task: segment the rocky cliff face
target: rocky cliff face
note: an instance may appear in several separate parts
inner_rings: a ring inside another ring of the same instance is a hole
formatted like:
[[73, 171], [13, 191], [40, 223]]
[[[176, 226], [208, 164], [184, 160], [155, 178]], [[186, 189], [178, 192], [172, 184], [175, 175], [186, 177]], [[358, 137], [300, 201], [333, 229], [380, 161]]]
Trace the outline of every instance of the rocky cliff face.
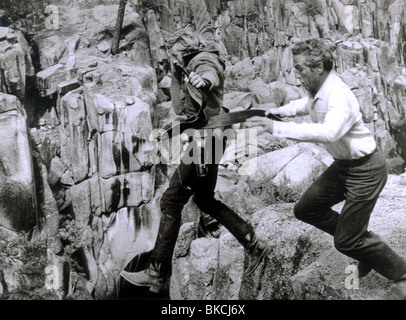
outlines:
[[[154, 165], [149, 162], [150, 136], [153, 129], [162, 127], [174, 118], [169, 96], [170, 74], [165, 45], [166, 35], [194, 20], [186, 0], [129, 1], [126, 8], [118, 55], [111, 55], [110, 50], [118, 8], [117, 0], [53, 0], [48, 5], [36, 0], [15, 2], [6, 0], [0, 6], [0, 103], [3, 139], [0, 144], [1, 170], [0, 236], [6, 239], [22, 230], [29, 231], [28, 238], [32, 240], [47, 239], [47, 264], [54, 267], [56, 276], [51, 289], [58, 298], [101, 299], [117, 297], [122, 285], [119, 275], [120, 270], [134, 268], [132, 260], [136, 255], [151, 250], [154, 244], [160, 216], [159, 201], [173, 167]], [[403, 173], [406, 156], [405, 123], [406, 79], [405, 68], [406, 51], [405, 0], [346, 1], [342, 0], [293, 1], [267, 0], [234, 1], [204, 0], [213, 18], [217, 38], [224, 46], [227, 57], [225, 104], [234, 111], [252, 107], [267, 108], [271, 105], [282, 105], [305, 94], [294, 75], [289, 45], [294, 41], [311, 37], [329, 38], [335, 49], [337, 70], [359, 99], [365, 121], [374, 133], [393, 173]], [[171, 296], [178, 298], [343, 298], [342, 293], [323, 284], [323, 274], [312, 274], [320, 285], [315, 291], [301, 282], [291, 282], [290, 276], [301, 277], [299, 271], [316, 261], [306, 254], [320, 254], [323, 248], [330, 248], [326, 239], [287, 217], [280, 220], [276, 212], [281, 208], [264, 209], [277, 203], [295, 200], [301, 192], [332, 160], [316, 146], [299, 145], [267, 135], [259, 137], [258, 172], [251, 176], [242, 176], [240, 166], [249, 159], [224, 158], [217, 195], [242, 215], [259, 225], [264, 224], [263, 233], [273, 232], [267, 220], [284, 229], [294, 228], [284, 241], [287, 246], [275, 245], [272, 266], [268, 263], [262, 272], [281, 275], [264, 290], [260, 289], [260, 275], [253, 280], [240, 278], [243, 265], [242, 249], [224, 230], [219, 238], [195, 239], [195, 223], [199, 214], [192, 201], [185, 210], [183, 238], [175, 256]], [[8, 261], [0, 275], [0, 294], [12, 294], [19, 288], [31, 288], [22, 264]], [[317, 251], [306, 251], [311, 244], [317, 247]], [[194, 282], [188, 283], [185, 275], [190, 275]]]
[[[124, 269], [136, 254], [150, 250], [155, 240], [159, 211], [154, 200], [159, 184], [156, 169], [149, 162], [148, 150], [149, 135], [153, 128], [153, 121], [157, 121], [154, 111], [158, 93], [156, 73], [151, 65], [146, 32], [138, 14], [128, 6], [123, 27], [125, 39], [121, 41], [121, 53], [113, 57], [109, 52], [118, 6], [112, 3], [99, 4], [83, 2], [72, 3], [56, 2], [55, 7], [65, 11], [58, 14], [58, 29], [49, 29], [41, 25], [48, 17], [38, 10], [37, 24], [31, 26], [31, 15], [15, 23], [23, 29], [26, 23], [32, 27], [25, 36], [30, 40], [31, 47], [19, 30], [1, 26], [2, 53], [1, 57], [2, 117], [4, 137], [9, 137], [2, 142], [2, 163], [4, 167], [4, 203], [2, 207], [2, 227], [15, 231], [28, 230], [33, 227], [32, 216], [37, 218], [33, 239], [44, 237], [49, 241], [48, 252], [49, 264], [57, 267], [57, 274], [67, 278], [54, 286], [60, 297], [75, 295], [76, 281], [84, 281], [89, 297], [102, 298], [115, 297], [119, 284], [119, 272]], [[6, 278], [4, 292], [24, 284], [19, 282], [19, 269], [12, 266], [16, 281], [9, 283]], [[40, 202], [37, 206], [34, 179], [35, 175], [42, 177], [37, 184]], [[25, 201], [16, 206], [11, 204], [19, 197]], [[29, 111], [28, 120], [24, 107]], [[10, 5], [6, 13], [15, 7]], [[66, 268], [71, 270], [66, 277]]]

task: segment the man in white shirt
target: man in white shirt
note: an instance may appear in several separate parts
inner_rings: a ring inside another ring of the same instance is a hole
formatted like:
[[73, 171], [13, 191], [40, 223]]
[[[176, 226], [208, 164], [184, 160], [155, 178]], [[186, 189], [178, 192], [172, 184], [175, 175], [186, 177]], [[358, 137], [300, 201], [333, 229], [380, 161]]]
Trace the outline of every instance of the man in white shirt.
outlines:
[[[297, 218], [318, 228], [334, 236], [335, 248], [342, 253], [359, 261], [359, 273], [362, 278], [372, 269], [389, 279], [396, 282], [383, 299], [406, 299], [406, 261], [395, 252], [375, 234], [367, 230], [370, 217], [380, 193], [386, 184], [388, 173], [384, 156], [378, 151], [374, 137], [364, 124], [357, 99], [347, 85], [333, 72], [333, 57], [330, 49], [319, 39], [311, 39], [296, 43], [292, 48], [294, 66], [298, 77], [308, 93], [308, 97], [294, 101], [283, 107], [270, 109], [267, 113], [285, 117], [309, 114], [313, 123], [277, 122], [264, 117], [255, 117], [248, 120], [245, 125], [248, 128], [258, 128], [258, 133], [269, 132], [276, 136], [294, 140], [318, 143], [322, 144], [335, 160], [333, 164], [310, 186], [295, 206], [294, 213]], [[346, 201], [340, 214], [331, 209], [335, 204]]]

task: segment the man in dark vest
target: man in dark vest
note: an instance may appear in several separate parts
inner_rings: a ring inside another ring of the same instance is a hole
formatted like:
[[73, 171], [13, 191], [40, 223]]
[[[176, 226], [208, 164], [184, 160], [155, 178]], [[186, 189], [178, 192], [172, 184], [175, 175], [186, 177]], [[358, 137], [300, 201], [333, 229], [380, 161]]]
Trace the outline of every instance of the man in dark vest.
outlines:
[[[231, 234], [246, 248], [247, 268], [245, 272], [246, 276], [253, 273], [261, 261], [268, 253], [268, 244], [257, 237], [251, 224], [214, 197], [218, 171], [218, 165], [223, 155], [225, 143], [224, 138], [213, 137], [204, 143], [204, 148], [209, 149], [210, 158], [203, 173], [199, 164], [182, 161], [171, 178], [169, 186], [161, 198], [161, 208], [162, 214], [155, 246], [152, 251], [149, 267], [144, 271], [133, 273], [124, 271], [120, 274], [129, 282], [138, 286], [149, 286], [151, 292], [161, 293], [166, 281], [170, 278], [172, 257], [180, 227], [182, 209], [194, 193], [196, 205], [203, 211], [214, 218], [228, 229]], [[223, 102], [224, 73], [225, 65], [220, 55], [220, 51], [217, 43], [213, 41], [210, 21], [203, 1], [193, 1], [195, 8], [195, 18], [200, 19], [196, 31], [186, 28], [177, 32], [168, 40], [173, 64], [172, 83], [171, 89], [173, 106], [177, 114], [185, 116], [187, 122], [192, 123], [191, 127], [197, 130], [203, 127], [208, 116], [224, 113]], [[183, 91], [184, 99], [180, 98]], [[222, 151], [218, 152], [220, 144]]]

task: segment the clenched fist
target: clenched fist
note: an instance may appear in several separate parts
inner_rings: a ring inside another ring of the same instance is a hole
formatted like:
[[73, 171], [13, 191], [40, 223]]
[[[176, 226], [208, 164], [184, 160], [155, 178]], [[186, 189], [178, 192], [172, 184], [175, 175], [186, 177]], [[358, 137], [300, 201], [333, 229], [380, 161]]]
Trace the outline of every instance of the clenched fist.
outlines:
[[191, 72], [189, 76], [189, 82], [195, 87], [199, 89], [204, 89], [207, 85], [206, 81], [198, 74], [194, 72]]

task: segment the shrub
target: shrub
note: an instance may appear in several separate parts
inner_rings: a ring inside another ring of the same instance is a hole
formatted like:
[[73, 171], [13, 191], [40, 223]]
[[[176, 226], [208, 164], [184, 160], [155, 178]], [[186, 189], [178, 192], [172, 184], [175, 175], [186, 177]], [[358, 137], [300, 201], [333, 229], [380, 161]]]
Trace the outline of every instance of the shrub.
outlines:
[[[0, 281], [3, 288], [3, 294], [0, 299], [9, 300], [53, 300], [57, 299], [53, 292], [45, 288], [45, 277], [46, 279], [45, 269], [48, 264], [47, 255], [47, 245], [45, 239], [29, 241], [26, 235], [22, 233], [14, 240], [7, 240], [0, 239]], [[11, 290], [7, 286], [3, 273], [12, 271], [16, 276], [21, 275], [25, 280], [22, 282], [17, 282], [21, 287]]]
[[86, 273], [85, 266], [86, 268], [86, 264], [83, 260], [83, 248], [85, 248], [92, 245], [95, 235], [90, 226], [81, 223], [74, 220], [69, 220], [64, 223], [64, 225], [59, 231], [59, 235], [64, 245], [64, 252], [66, 260], [70, 268], [71, 269], [80, 273]]

